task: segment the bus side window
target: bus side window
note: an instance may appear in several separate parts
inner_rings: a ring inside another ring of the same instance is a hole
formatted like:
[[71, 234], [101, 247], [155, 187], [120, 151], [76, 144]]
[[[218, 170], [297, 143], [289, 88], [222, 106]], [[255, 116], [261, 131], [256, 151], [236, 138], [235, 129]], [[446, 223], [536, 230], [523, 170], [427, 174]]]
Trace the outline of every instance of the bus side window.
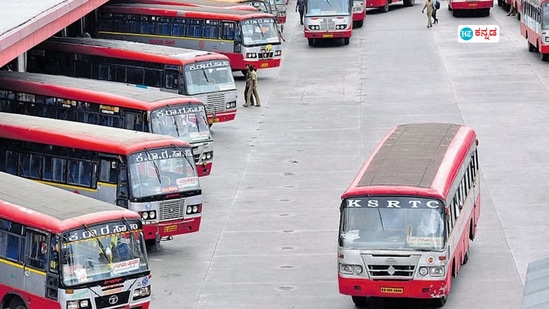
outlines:
[[18, 156], [16, 152], [11, 150], [7, 150], [1, 154], [5, 155], [1, 163], [1, 164], [5, 166], [0, 166], [0, 170], [4, 171], [9, 174], [16, 175], [17, 167], [17, 158]]
[[30, 248], [27, 248], [28, 257], [27, 264], [33, 267], [40, 269], [45, 269], [49, 245], [48, 244], [47, 237], [45, 234], [34, 231], [27, 230], [27, 238], [29, 241]]
[[235, 25], [232, 23], [225, 23], [227, 22], [223, 23], [223, 28], [222, 39], [230, 40], [234, 40], [235, 38]]

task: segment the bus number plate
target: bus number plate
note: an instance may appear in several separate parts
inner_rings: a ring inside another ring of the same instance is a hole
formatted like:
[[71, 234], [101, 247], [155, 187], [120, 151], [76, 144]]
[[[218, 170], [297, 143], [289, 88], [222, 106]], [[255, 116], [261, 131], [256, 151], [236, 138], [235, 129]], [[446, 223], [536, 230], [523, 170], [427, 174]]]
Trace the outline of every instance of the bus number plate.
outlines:
[[167, 233], [173, 232], [177, 231], [177, 225], [168, 225], [170, 226], [165, 226], [164, 228], [164, 232]]
[[261, 66], [263, 68], [265, 68], [269, 66], [269, 64], [267, 63], [262, 63]]
[[333, 38], [333, 34], [324, 34], [323, 33], [322, 38]]
[[387, 287], [381, 287], [381, 293], [399, 294], [402, 294], [403, 292], [403, 288]]

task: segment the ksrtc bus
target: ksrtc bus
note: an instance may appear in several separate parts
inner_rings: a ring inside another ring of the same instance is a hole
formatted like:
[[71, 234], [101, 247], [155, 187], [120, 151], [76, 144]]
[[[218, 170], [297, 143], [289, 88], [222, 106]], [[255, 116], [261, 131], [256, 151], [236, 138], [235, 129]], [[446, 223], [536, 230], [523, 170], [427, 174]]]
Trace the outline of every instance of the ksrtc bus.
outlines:
[[366, 0], [353, 0], [352, 12], [353, 20], [353, 26], [354, 28], [358, 28], [362, 27], [366, 16]]
[[199, 99], [169, 93], [138, 88], [111, 82], [34, 73], [0, 71], [0, 112], [6, 112], [52, 118], [100, 125], [173, 136], [192, 145], [194, 161], [198, 169], [199, 176], [206, 176], [210, 174], [213, 164], [213, 137], [207, 122], [204, 104]]
[[538, 52], [541, 60], [545, 61], [549, 60], [549, 0], [522, 0], [521, 5], [520, 33], [527, 41], [529, 52]]
[[338, 250], [338, 281], [340, 293], [351, 296], [357, 306], [365, 305], [368, 297], [408, 298], [427, 299], [439, 308], [444, 305], [451, 290], [452, 277], [457, 275], [462, 265], [468, 262], [469, 241], [474, 239], [480, 214], [479, 166], [476, 133], [470, 128], [462, 125], [441, 123], [422, 123], [397, 126], [390, 131], [363, 165], [349, 187], [341, 196]]
[[175, 235], [197, 232], [201, 224], [202, 192], [192, 155], [192, 150], [189, 144], [172, 137], [62, 120], [7, 113], [0, 113], [0, 171], [31, 179], [126, 208], [139, 213], [143, 221], [144, 236], [147, 244], [157, 250], [161, 238], [170, 238]]
[[280, 33], [277, 26], [275, 17], [270, 14], [223, 8], [203, 7], [190, 7], [143, 4], [108, 4], [99, 8], [98, 15], [98, 37], [141, 42], [150, 44], [165, 45], [222, 53], [228, 57], [233, 71], [245, 71], [247, 63], [259, 69], [280, 67], [282, 50]]
[[412, 6], [415, 4], [415, 0], [366, 0], [366, 7], [369, 8], [381, 8], [382, 12], [388, 12], [390, 4], [393, 4], [398, 3], [402, 1], [403, 5], [406, 6]]
[[106, 203], [4, 173], [0, 173], [0, 308], [28, 309], [33, 308], [61, 309], [86, 308], [123, 308], [146, 309], [150, 307], [151, 277], [140, 218], [137, 213]]
[[493, 1], [489, 0], [448, 0], [448, 10], [452, 11], [453, 17], [459, 16], [460, 12], [473, 11], [479, 11], [482, 15], [486, 16], [490, 16], [490, 10], [493, 6]]
[[304, 34], [308, 41], [308, 46], [315, 46], [316, 40], [323, 39], [343, 38], [345, 46], [349, 44], [352, 33], [353, 19], [352, 12], [353, 0], [307, 0], [305, 5], [304, 24]]
[[[132, 3], [148, 4], [163, 5], [180, 6], [203, 7], [218, 7], [230, 9], [240, 9], [247, 8], [254, 9], [251, 11], [257, 11], [265, 13], [273, 14], [273, 11], [272, 11], [268, 1], [260, 0], [132, 0]], [[125, 2], [117, 1], [123, 3]]]
[[89, 38], [52, 37], [28, 52], [27, 71], [31, 72], [62, 75], [120, 82], [194, 97], [202, 101], [207, 107], [208, 120], [210, 124], [234, 120], [237, 110], [236, 104], [237, 98], [236, 87], [229, 60], [226, 56], [218, 53], [171, 47], [116, 40], [108, 40]]

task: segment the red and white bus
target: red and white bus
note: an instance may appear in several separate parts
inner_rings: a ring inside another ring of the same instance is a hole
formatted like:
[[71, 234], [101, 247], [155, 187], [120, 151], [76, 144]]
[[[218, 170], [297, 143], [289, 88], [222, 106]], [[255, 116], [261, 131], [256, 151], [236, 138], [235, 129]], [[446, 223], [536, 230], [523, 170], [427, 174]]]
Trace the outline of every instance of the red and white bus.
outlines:
[[0, 71], [0, 112], [7, 112], [74, 121], [165, 135], [175, 137], [192, 145], [194, 161], [198, 169], [199, 176], [206, 176], [210, 174], [213, 164], [213, 137], [207, 122], [204, 104], [196, 98], [127, 86], [123, 84], [101, 81], [35, 73]]
[[28, 309], [33, 308], [62, 309], [121, 308], [148, 309], [150, 304], [151, 278], [140, 218], [137, 213], [106, 203], [4, 173], [0, 173], [0, 308]]
[[358, 28], [362, 27], [366, 16], [366, 0], [353, 0], [352, 12], [353, 16], [353, 26], [354, 28]]
[[282, 51], [281, 39], [275, 17], [270, 14], [240, 10], [234, 10], [225, 8], [168, 6], [147, 4], [108, 4], [98, 8], [98, 37], [103, 38], [134, 41], [152, 44], [165, 45], [216, 52], [226, 55], [230, 60], [231, 66], [234, 71], [239, 70], [244, 72], [247, 64], [254, 65], [257, 69], [274, 68], [280, 66]]
[[336, 0], [332, 1], [320, 0], [307, 0], [305, 5], [304, 24], [304, 35], [308, 40], [308, 46], [314, 46], [317, 40], [330, 39], [342, 39], [345, 45], [349, 45], [352, 34], [353, 18], [352, 14], [353, 0]]
[[140, 87], [158, 89], [168, 92], [194, 97], [200, 100], [206, 105], [208, 112], [208, 119], [210, 124], [234, 120], [237, 110], [237, 98], [236, 87], [229, 60], [226, 56], [218, 53], [163, 46], [116, 40], [107, 40], [91, 38], [80, 38], [52, 37], [28, 52], [27, 71], [31, 72], [62, 75], [112, 81], [136, 85]]
[[531, 52], [538, 52], [541, 60], [545, 61], [549, 60], [549, 0], [524, 0], [521, 3], [521, 8], [520, 31], [522, 36], [526, 38], [528, 45], [528, 50]]
[[415, 4], [415, 0], [366, 0], [366, 7], [369, 8], [381, 8], [382, 12], [388, 12], [389, 10], [389, 6], [390, 4], [394, 4], [402, 1], [403, 5], [406, 6], [412, 6]]
[[191, 146], [187, 143], [169, 136], [130, 131], [122, 129], [61, 120], [9, 113], [0, 113], [0, 171], [34, 180], [129, 209], [139, 213], [143, 221], [144, 236], [148, 245], [154, 245], [153, 249], [158, 249], [160, 239], [198, 231], [201, 224], [202, 192], [192, 154]]
[[493, 0], [448, 0], [448, 10], [452, 11], [454, 17], [458, 16], [462, 12], [479, 11], [482, 15], [486, 16], [490, 16], [490, 10], [493, 6]]
[[363, 165], [349, 187], [341, 196], [338, 251], [338, 280], [340, 293], [351, 296], [356, 305], [365, 305], [368, 297], [411, 298], [431, 300], [438, 308], [444, 305], [451, 290], [451, 282], [468, 259], [469, 241], [474, 239], [480, 214], [479, 170], [476, 133], [470, 128], [462, 125], [439, 123], [423, 123], [400, 125], [390, 131]]

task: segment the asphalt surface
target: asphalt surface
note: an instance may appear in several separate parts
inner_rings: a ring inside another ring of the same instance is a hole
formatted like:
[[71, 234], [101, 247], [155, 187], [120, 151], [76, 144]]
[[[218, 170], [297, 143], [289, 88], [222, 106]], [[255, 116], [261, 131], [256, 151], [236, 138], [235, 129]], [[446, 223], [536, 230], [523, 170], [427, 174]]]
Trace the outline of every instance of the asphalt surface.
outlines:
[[[541, 63], [537, 54], [528, 52], [526, 40], [520, 36], [518, 20], [496, 5], [488, 17], [452, 17], [444, 1], [438, 14], [439, 24], [428, 30], [420, 2], [409, 8], [396, 3], [388, 13], [368, 11], [364, 26], [355, 30], [348, 46], [333, 41], [309, 48], [291, 1], [289, 6], [281, 68], [259, 71], [259, 91], [263, 106], [243, 108], [241, 95], [236, 121], [214, 125], [215, 155], [212, 174], [200, 180], [204, 191], [203, 223], [199, 232], [162, 242], [161, 251], [150, 253], [153, 293], [152, 308], [322, 309], [354, 308], [351, 297], [338, 294], [336, 248], [340, 196], [380, 139], [395, 125], [413, 122], [450, 122], [467, 124], [477, 130], [481, 171], [482, 211], [476, 239], [471, 244], [468, 263], [454, 280], [446, 308], [501, 309], [521, 308], [524, 285], [528, 263], [549, 256], [548, 188], [549, 76], [549, 63]], [[458, 44], [457, 38], [458, 25], [500, 25], [500, 42], [495, 44]], [[371, 308], [429, 308], [425, 302], [411, 301], [372, 300]], [[244, 80], [239, 73], [235, 73], [240, 94], [244, 88]]]

